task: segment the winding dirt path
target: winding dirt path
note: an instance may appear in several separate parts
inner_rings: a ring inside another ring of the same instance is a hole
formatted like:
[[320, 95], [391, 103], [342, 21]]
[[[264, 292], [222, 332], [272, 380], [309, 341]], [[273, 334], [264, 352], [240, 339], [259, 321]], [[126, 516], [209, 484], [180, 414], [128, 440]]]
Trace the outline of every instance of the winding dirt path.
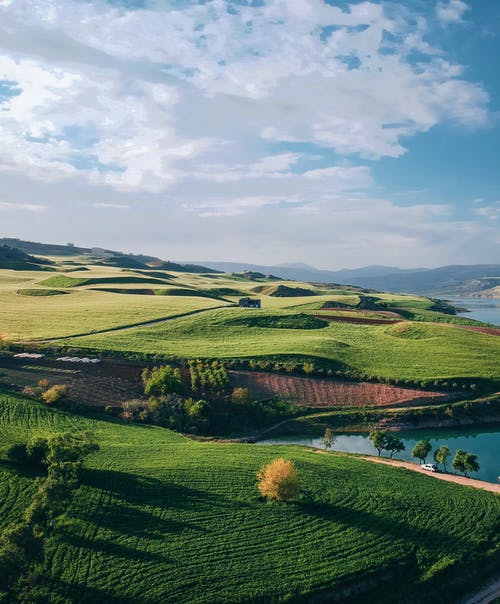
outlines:
[[471, 478], [438, 472], [431, 472], [421, 469], [419, 465], [410, 462], [406, 462], [390, 459], [372, 456], [364, 456], [363, 459], [373, 462], [398, 467], [403, 467], [410, 470], [421, 473], [434, 478], [463, 485], [481, 489], [496, 493], [500, 493], [500, 484], [496, 484]]

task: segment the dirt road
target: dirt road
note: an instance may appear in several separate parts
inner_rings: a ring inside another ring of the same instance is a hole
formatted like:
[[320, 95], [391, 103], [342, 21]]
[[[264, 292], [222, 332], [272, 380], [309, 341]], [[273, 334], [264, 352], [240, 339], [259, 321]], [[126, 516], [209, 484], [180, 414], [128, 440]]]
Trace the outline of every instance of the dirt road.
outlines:
[[403, 467], [410, 470], [421, 473], [434, 478], [463, 485], [481, 489], [496, 493], [500, 493], [500, 484], [496, 484], [471, 478], [438, 472], [431, 472], [421, 469], [419, 465], [410, 462], [406, 462], [371, 456], [366, 456], [363, 459], [377, 463], [399, 467]]

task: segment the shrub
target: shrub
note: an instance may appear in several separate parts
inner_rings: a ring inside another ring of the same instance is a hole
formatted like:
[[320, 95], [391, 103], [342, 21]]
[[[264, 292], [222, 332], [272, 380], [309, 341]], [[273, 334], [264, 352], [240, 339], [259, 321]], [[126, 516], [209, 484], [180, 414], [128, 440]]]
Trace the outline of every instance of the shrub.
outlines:
[[258, 484], [259, 490], [264, 497], [278, 501], [289, 501], [295, 497], [299, 492], [300, 482], [299, 474], [294, 462], [281, 458], [277, 458], [265, 466], [264, 466], [257, 472]]
[[69, 390], [68, 386], [64, 385], [54, 385], [51, 387], [42, 394], [42, 398], [44, 402], [50, 405], [59, 402], [67, 397]]
[[250, 394], [248, 388], [237, 387], [233, 389], [231, 397], [231, 401], [236, 404], [243, 404], [249, 402], [251, 399]]

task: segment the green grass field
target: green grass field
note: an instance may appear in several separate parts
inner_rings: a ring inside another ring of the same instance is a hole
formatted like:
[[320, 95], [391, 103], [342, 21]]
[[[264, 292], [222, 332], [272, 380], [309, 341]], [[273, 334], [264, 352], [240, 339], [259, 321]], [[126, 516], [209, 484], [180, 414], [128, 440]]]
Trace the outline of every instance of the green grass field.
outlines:
[[[403, 379], [428, 379], [462, 377], [498, 378], [498, 356], [500, 352], [500, 341], [498, 337], [435, 324], [405, 322], [392, 325], [360, 325], [345, 323], [333, 323], [322, 329], [277, 329], [242, 325], [244, 318], [253, 319], [255, 311], [243, 309], [226, 308], [147, 327], [67, 340], [68, 344], [109, 350], [146, 352], [154, 350], [160, 353], [189, 357], [249, 358], [282, 355], [305, 355], [339, 361], [371, 375]], [[261, 319], [266, 315], [264, 311], [258, 315]]]
[[[498, 550], [499, 497], [493, 494], [440, 481], [400, 469], [385, 467], [342, 454], [319, 454], [293, 446], [282, 447], [236, 444], [202, 443], [187, 439], [166, 429], [74, 416], [6, 392], [0, 393], [0, 430], [2, 447], [33, 435], [91, 429], [102, 449], [86, 460], [82, 482], [64, 516], [58, 520], [54, 534], [47, 542], [45, 561], [37, 591], [49, 604], [152, 603], [296, 602], [316, 591], [335, 590], [371, 577], [386, 577], [385, 585], [377, 590], [378, 601], [397, 603], [416, 590], [424, 603], [432, 580], [441, 584], [443, 568], [456, 577]], [[294, 460], [302, 476], [302, 497], [289, 505], [263, 503], [255, 486], [256, 469], [278, 455]], [[0, 520], [3, 529], [12, 524], [29, 504], [35, 481], [30, 473], [4, 461], [0, 463]], [[404, 575], [405, 581], [386, 580]]]

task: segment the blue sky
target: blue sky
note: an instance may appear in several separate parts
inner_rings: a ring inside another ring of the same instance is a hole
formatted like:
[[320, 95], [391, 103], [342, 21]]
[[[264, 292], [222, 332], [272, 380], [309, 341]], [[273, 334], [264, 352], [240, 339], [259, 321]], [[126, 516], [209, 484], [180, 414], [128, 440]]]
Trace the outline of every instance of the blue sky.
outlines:
[[107, 246], [127, 251], [152, 253], [168, 259], [227, 260], [261, 263], [304, 262], [323, 268], [354, 267], [369, 264], [391, 264], [405, 267], [500, 261], [500, 83], [495, 58], [500, 55], [500, 10], [490, 0], [416, 0], [404, 2], [336, 2], [332, 0], [174, 1], [0, 0], [0, 234], [36, 240]]

